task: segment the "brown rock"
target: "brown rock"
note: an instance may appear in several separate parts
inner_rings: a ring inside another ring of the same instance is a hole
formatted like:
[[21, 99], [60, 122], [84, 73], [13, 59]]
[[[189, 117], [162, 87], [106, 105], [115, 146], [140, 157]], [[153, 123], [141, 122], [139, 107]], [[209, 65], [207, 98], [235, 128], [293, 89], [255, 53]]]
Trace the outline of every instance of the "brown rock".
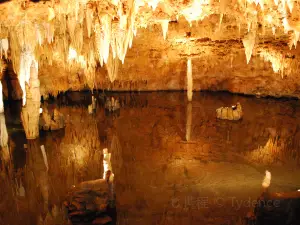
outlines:
[[112, 221], [111, 217], [107, 216], [103, 216], [105, 217], [99, 217], [95, 219], [92, 223], [92, 224], [99, 225], [103, 225], [108, 223]]

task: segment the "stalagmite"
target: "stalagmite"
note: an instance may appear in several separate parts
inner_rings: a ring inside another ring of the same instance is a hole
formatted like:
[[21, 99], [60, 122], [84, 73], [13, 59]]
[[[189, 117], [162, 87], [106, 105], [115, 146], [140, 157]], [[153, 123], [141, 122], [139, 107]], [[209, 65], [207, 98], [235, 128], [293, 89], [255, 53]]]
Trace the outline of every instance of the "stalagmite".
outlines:
[[166, 39], [168, 30], [168, 26], [169, 22], [168, 20], [164, 20], [162, 21], [161, 22], [162, 29], [163, 33], [163, 37], [165, 41]]
[[192, 120], [192, 103], [190, 102], [188, 102], [186, 113], [187, 113], [186, 118], [186, 141], [189, 141], [191, 136], [191, 132]]
[[254, 31], [249, 32], [246, 36], [245, 36], [243, 40], [243, 44], [245, 49], [246, 58], [247, 60], [247, 64], [248, 64], [251, 58], [253, 51], [253, 49], [255, 44], [256, 32]]
[[187, 95], [188, 101], [192, 101], [193, 91], [193, 85], [192, 70], [192, 64], [191, 59], [188, 59], [187, 64]]
[[38, 74], [37, 63], [33, 61], [32, 62], [30, 70], [30, 75], [29, 84], [26, 84], [26, 91], [27, 93], [26, 98], [26, 102], [25, 106], [23, 106], [21, 114], [21, 117], [26, 136], [27, 139], [34, 139], [38, 137], [39, 135], [39, 120], [40, 112], [39, 114], [40, 108], [40, 82], [38, 78]]

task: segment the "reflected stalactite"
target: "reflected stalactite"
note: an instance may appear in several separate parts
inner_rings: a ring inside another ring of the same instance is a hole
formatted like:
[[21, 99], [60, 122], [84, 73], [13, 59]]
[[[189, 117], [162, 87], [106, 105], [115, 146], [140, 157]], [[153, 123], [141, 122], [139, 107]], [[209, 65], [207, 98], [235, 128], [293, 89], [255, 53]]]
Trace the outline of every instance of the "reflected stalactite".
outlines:
[[291, 140], [291, 136], [285, 136], [282, 132], [280, 136], [276, 131], [273, 131], [268, 128], [270, 132], [269, 138], [264, 146], [260, 146], [256, 149], [246, 154], [246, 158], [250, 161], [255, 163], [267, 165], [283, 165], [287, 164], [292, 165], [299, 165], [300, 157], [296, 146], [293, 146]]
[[[43, 154], [40, 147], [39, 140], [28, 140], [27, 147], [28, 148], [26, 161], [25, 178], [25, 183], [26, 197], [28, 201], [31, 210], [34, 212], [38, 209], [47, 209], [49, 201], [49, 184], [47, 168], [44, 159]], [[41, 196], [42, 198], [38, 197]]]
[[[96, 121], [94, 116], [89, 116], [87, 108], [82, 108], [73, 114], [72, 120], [66, 120], [65, 135], [63, 139], [59, 148], [59, 160], [64, 169], [67, 174], [67, 178], [69, 183], [75, 184], [83, 180], [90, 179], [98, 179], [103, 170], [103, 167], [101, 159], [103, 154], [100, 148], [100, 143], [98, 130]], [[63, 109], [60, 110], [63, 112]]]
[[24, 107], [22, 108], [21, 117], [26, 136], [27, 139], [34, 139], [38, 137], [39, 135], [39, 126], [40, 104], [40, 82], [38, 78], [38, 75], [37, 66], [33, 60], [31, 66], [30, 71], [30, 75], [29, 84], [25, 84], [26, 90], [26, 103]]
[[186, 114], [186, 141], [190, 141], [192, 125], [192, 103], [190, 102], [188, 102]]
[[117, 134], [114, 134], [112, 138], [111, 145], [111, 163], [114, 170], [114, 175], [119, 176], [120, 176], [123, 164], [122, 151], [122, 147], [119, 139]]

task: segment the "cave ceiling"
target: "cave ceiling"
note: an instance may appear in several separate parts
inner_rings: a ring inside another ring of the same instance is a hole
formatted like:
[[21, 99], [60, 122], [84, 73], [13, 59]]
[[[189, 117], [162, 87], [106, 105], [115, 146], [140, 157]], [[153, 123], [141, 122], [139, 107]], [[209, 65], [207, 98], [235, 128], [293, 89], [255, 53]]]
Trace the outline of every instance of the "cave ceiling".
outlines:
[[16, 74], [26, 80], [26, 69], [30, 64], [25, 61], [36, 60], [42, 75], [52, 66], [69, 71], [79, 68], [86, 77], [85, 82], [92, 88], [98, 69], [104, 67], [111, 83], [116, 79], [119, 65], [133, 64], [132, 59], [139, 58], [130, 49], [135, 48], [137, 52], [148, 47], [150, 52], [156, 51], [169, 52], [160, 57], [201, 60], [214, 54], [220, 58], [227, 58], [232, 65], [234, 57], [241, 57], [240, 51], [243, 50], [243, 62], [246, 67], [256, 55], [268, 64], [271, 70], [279, 76], [294, 74], [298, 72], [297, 47], [300, 32], [299, 7], [298, 1], [284, 0], [230, 0], [181, 0], [99, 0], [95, 1], [81, 0], [26, 1], [22, 0], [13, 0], [0, 3], [0, 48], [2, 61], [0, 67], [4, 68], [5, 62], [10, 61]]

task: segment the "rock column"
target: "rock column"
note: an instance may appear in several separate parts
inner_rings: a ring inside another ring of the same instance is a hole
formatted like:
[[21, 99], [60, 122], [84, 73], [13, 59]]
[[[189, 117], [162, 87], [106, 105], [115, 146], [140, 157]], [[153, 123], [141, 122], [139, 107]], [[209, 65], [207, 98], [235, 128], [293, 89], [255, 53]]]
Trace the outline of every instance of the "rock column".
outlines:
[[30, 75], [29, 84], [26, 83], [25, 87], [26, 91], [26, 102], [25, 106], [23, 106], [21, 114], [21, 118], [26, 135], [27, 140], [28, 139], [36, 139], [39, 135], [39, 118], [40, 112], [39, 114], [40, 108], [40, 82], [38, 78], [38, 74], [37, 65], [33, 60], [32, 63], [30, 70]]

